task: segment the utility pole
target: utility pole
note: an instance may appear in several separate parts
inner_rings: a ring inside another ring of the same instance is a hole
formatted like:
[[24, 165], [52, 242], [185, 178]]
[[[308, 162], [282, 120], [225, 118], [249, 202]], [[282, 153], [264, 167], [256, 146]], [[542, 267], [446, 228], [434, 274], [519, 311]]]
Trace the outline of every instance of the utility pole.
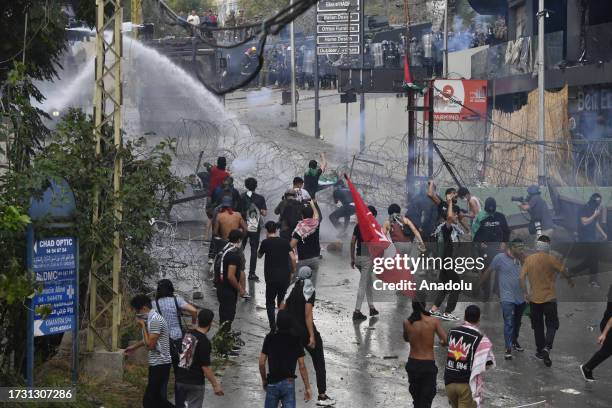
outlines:
[[[294, 23], [292, 19], [290, 26], [290, 44], [291, 52], [290, 50], [291, 66], [291, 122], [289, 123], [289, 127], [297, 127], [297, 117], [296, 94], [296, 65], [295, 40]], [[290, 5], [293, 5], [294, 0], [290, 0]], [[316, 56], [316, 49], [315, 54]]]
[[429, 179], [433, 179], [433, 166], [434, 136], [434, 93], [433, 80], [432, 80], [429, 87], [428, 92], [428, 107], [427, 105], [428, 113], [428, 175]]
[[[363, 77], [364, 63], [365, 39], [364, 4], [358, 4], [359, 10], [360, 33], [359, 31], [360, 65], [360, 152], [363, 152], [365, 148], [366, 138], [365, 107], [365, 103], [364, 82]], [[350, 18], [350, 10], [349, 12], [349, 20]]]
[[538, 92], [539, 96], [538, 113], [538, 184], [543, 187], [546, 183], [545, 152], [545, 148], [544, 144], [545, 140], [545, 61], [544, 57], [545, 49], [545, 29], [544, 25], [548, 12], [545, 8], [544, 4], [544, 0], [539, 0], [539, 6], [537, 15], [538, 19]]
[[444, 47], [443, 54], [443, 78], [448, 80], [448, 0], [445, 0], [444, 19], [443, 47]]
[[[314, 64], [314, 121], [315, 119], [314, 128], [314, 134], [316, 139], [321, 139], [320, 130], [320, 120], [319, 97], [319, 69], [318, 48], [315, 39]], [[315, 17], [315, 32], [317, 29], [317, 20]]]
[[[94, 135], [96, 146], [96, 156], [101, 157], [102, 141], [106, 136], [103, 128], [110, 124], [113, 129], [113, 144], [116, 150], [122, 149], [122, 135], [121, 131], [122, 119], [122, 89], [121, 74], [123, 9], [120, 0], [96, 0], [96, 47], [94, 109]], [[121, 304], [120, 281], [122, 250], [121, 238], [118, 230], [114, 230], [113, 238], [112, 264], [110, 277], [104, 273], [105, 262], [100, 262], [95, 256], [101, 257], [105, 254], [97, 253], [92, 257], [91, 268], [89, 276], [89, 318], [87, 334], [87, 351], [94, 351], [95, 339], [99, 339], [108, 351], [117, 351], [119, 343], [119, 331]], [[112, 210], [117, 223], [121, 222], [123, 209], [119, 197], [121, 187], [122, 165], [121, 156], [116, 154], [113, 171], [113, 190], [115, 197]], [[92, 223], [95, 228], [100, 218], [100, 190], [94, 189]], [[107, 321], [111, 321], [111, 339], [110, 344], [105, 338], [101, 330]], [[105, 29], [113, 29], [113, 34], [110, 40], [105, 39]], [[110, 310], [110, 318], [106, 314]], [[104, 145], [110, 145], [109, 140]], [[102, 303], [98, 309], [98, 302]]]

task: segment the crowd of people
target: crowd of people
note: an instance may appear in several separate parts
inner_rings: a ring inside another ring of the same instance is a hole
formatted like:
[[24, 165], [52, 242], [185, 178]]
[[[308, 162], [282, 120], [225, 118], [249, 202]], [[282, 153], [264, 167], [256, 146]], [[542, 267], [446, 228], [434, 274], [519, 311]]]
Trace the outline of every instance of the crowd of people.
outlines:
[[[304, 384], [304, 400], [315, 398], [318, 406], [330, 406], [336, 403], [328, 394], [324, 341], [315, 324], [316, 287], [321, 263], [320, 225], [324, 217], [316, 198], [324, 187], [319, 181], [328, 164], [323, 153], [319, 162], [311, 159], [303, 176], [296, 176], [274, 210], [275, 219], [269, 214], [265, 197], [257, 193], [258, 181], [250, 176], [244, 182], [244, 193], [236, 188], [225, 158], [219, 157], [215, 166], [207, 165], [208, 172], [200, 177], [210, 196], [207, 212], [211, 226], [209, 261], [217, 296], [219, 328], [237, 341], [228, 356], [238, 356], [243, 343], [240, 332], [232, 328], [239, 297], [248, 299], [246, 280], [259, 282], [258, 259], [264, 258], [265, 297], [269, 331], [262, 344], [259, 363], [266, 408], [295, 408], [296, 367]], [[495, 197], [489, 197], [483, 202], [465, 187], [447, 188], [441, 197], [434, 182], [430, 181], [410, 199], [405, 213], [397, 202], [389, 205], [382, 229], [398, 253], [415, 257], [421, 254], [445, 258], [457, 257], [461, 242], [470, 241], [469, 252], [484, 259], [484, 268], [478, 272], [483, 299], [488, 299], [493, 291], [499, 298], [503, 319], [504, 359], [512, 360], [515, 354], [526, 351], [519, 342], [522, 319], [528, 313], [534, 334], [535, 355], [547, 368], [552, 365], [551, 355], [556, 334], [560, 327], [557, 306], [557, 276], [566, 279], [570, 287], [575, 286], [572, 277], [581, 269], [588, 269], [591, 286], [598, 287], [598, 256], [591, 248], [590, 257], [570, 271], [551, 250], [554, 227], [548, 206], [537, 186], [528, 187], [527, 198], [517, 198], [520, 209], [530, 214], [529, 239], [513, 238], [505, 215], [498, 211]], [[426, 293], [414, 293], [411, 316], [403, 322], [403, 338], [411, 347], [406, 368], [414, 407], [430, 407], [436, 394], [437, 370], [434, 352], [435, 336], [447, 350], [443, 378], [450, 407], [482, 407], [485, 371], [495, 366], [492, 342], [480, 327], [481, 310], [477, 304], [467, 305], [461, 320], [454, 312], [460, 295], [459, 289], [439, 290], [428, 308]], [[144, 345], [149, 351], [149, 378], [143, 401], [145, 407], [172, 406], [166, 397], [170, 369], [175, 373], [175, 404], [179, 407], [202, 407], [205, 378], [210, 382], [216, 395], [223, 396], [223, 391], [211, 368], [211, 344], [207, 337], [215, 314], [209, 309], [198, 310], [174, 293], [173, 283], [166, 279], [159, 281], [154, 301], [145, 295], [134, 296], [131, 303], [143, 332], [143, 340], [128, 348], [126, 353]], [[360, 277], [352, 319], [357, 324], [368, 317], [360, 311], [365, 298], [368, 304], [370, 317], [380, 315], [375, 306], [373, 260], [358, 220], [350, 239], [350, 267], [359, 269]], [[577, 214], [577, 234], [582, 243], [593, 247], [607, 238], [603, 225], [601, 195], [595, 193]], [[333, 184], [332, 198], [337, 207], [328, 216], [341, 241], [345, 239], [358, 199], [341, 179]], [[585, 381], [594, 381], [594, 369], [612, 354], [612, 285], [606, 310], [601, 323], [600, 348], [589, 361], [579, 367]], [[462, 276], [452, 268], [444, 266], [438, 270], [438, 282], [459, 282]], [[304, 362], [307, 351], [313, 363], [317, 394], [312, 393], [309, 374]], [[191, 315], [194, 329], [183, 328], [182, 313]], [[457, 322], [447, 333], [441, 321]], [[375, 207], [367, 206], [374, 218], [379, 214]], [[244, 248], [250, 247], [248, 270]], [[465, 200], [465, 209], [460, 208], [458, 200]]]

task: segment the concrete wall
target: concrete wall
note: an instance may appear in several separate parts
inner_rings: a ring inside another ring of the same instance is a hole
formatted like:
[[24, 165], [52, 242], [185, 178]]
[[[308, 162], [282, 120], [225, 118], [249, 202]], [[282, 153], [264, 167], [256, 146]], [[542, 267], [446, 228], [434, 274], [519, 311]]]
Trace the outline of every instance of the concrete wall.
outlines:
[[[407, 151], [405, 137], [408, 127], [408, 117], [406, 109], [406, 98], [393, 95], [367, 95], [365, 113], [366, 135], [366, 154], [375, 154], [380, 161], [397, 162], [407, 157]], [[345, 154], [347, 158], [359, 152], [359, 102], [349, 105], [349, 130], [347, 139], [345, 130], [346, 122], [346, 105], [340, 103], [340, 95], [323, 98], [321, 104], [321, 135], [325, 141], [336, 147], [336, 153]], [[456, 167], [460, 176], [466, 183], [476, 181], [479, 176], [479, 161], [482, 157], [482, 144], [438, 140], [437, 143], [446, 159]], [[479, 122], [436, 122], [434, 138], [457, 139], [484, 140], [486, 124], [483, 120]], [[300, 110], [298, 117], [298, 131], [309, 136], [314, 136], [314, 111], [311, 107]], [[423, 118], [421, 113], [417, 113], [417, 137], [421, 138], [425, 135], [422, 128]], [[450, 175], [443, 168], [439, 173], [438, 178], [441, 182], [445, 181], [452, 182]], [[441, 169], [441, 160], [434, 154], [434, 169]], [[405, 173], [405, 166], [397, 166], [397, 173]], [[421, 163], [425, 163], [426, 157], [422, 150]], [[426, 173], [426, 164], [421, 171]], [[422, 99], [416, 103], [422, 105]]]
[[450, 52], [448, 57], [449, 71], [449, 78], [454, 78], [461, 77], [467, 79], [471, 79], [471, 56], [479, 52], [488, 48], [490, 46], [486, 45], [485, 46], [477, 47], [463, 50], [455, 52]]

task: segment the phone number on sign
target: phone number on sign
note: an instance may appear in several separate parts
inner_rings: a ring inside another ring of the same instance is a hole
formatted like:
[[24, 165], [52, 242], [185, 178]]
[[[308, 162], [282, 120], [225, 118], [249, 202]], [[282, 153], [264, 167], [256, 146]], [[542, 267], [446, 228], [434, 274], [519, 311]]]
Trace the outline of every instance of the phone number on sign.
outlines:
[[18, 388], [0, 387], [0, 402], [15, 402], [17, 401], [22, 402], [45, 401], [75, 401], [76, 393], [74, 389], [68, 388]]

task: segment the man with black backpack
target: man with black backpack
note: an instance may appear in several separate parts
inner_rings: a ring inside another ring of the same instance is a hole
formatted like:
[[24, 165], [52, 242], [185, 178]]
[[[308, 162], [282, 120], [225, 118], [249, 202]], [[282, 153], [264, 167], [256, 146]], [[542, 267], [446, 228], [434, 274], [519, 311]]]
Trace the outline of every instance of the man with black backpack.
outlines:
[[186, 333], [182, 341], [182, 349], [178, 366], [175, 376], [176, 386], [184, 397], [184, 404], [180, 405], [177, 404], [177, 408], [181, 408], [202, 407], [204, 399], [205, 387], [205, 377], [211, 383], [215, 395], [223, 397], [224, 393], [211, 367], [211, 344], [206, 335], [209, 331], [215, 314], [210, 309], [202, 309], [197, 316], [198, 324], [197, 328]]
[[294, 189], [289, 189], [283, 196], [282, 200], [276, 208], [275, 213], [279, 215], [280, 233], [280, 237], [289, 241], [291, 240], [291, 236], [294, 230], [301, 218], [301, 212], [304, 207], [303, 203], [297, 199], [297, 195]]
[[241, 282], [241, 273], [244, 269], [244, 260], [241, 251], [241, 246], [242, 232], [237, 229], [230, 231], [228, 239], [229, 241], [221, 251], [216, 255], [214, 265], [214, 282], [217, 292], [217, 296], [219, 303], [219, 318], [220, 326], [229, 321], [226, 329], [229, 330], [236, 314], [236, 304], [238, 299], [238, 295], [245, 298], [246, 294], [244, 286]]
[[240, 205], [240, 209], [242, 216], [246, 223], [247, 229], [245, 236], [242, 242], [243, 251], [248, 241], [250, 242], [250, 252], [249, 271], [248, 280], [260, 281], [256, 274], [257, 252], [259, 244], [261, 229], [261, 223], [267, 212], [265, 198], [255, 192], [257, 185], [257, 180], [251, 177], [245, 180], [245, 186], [248, 190], [241, 195]]

